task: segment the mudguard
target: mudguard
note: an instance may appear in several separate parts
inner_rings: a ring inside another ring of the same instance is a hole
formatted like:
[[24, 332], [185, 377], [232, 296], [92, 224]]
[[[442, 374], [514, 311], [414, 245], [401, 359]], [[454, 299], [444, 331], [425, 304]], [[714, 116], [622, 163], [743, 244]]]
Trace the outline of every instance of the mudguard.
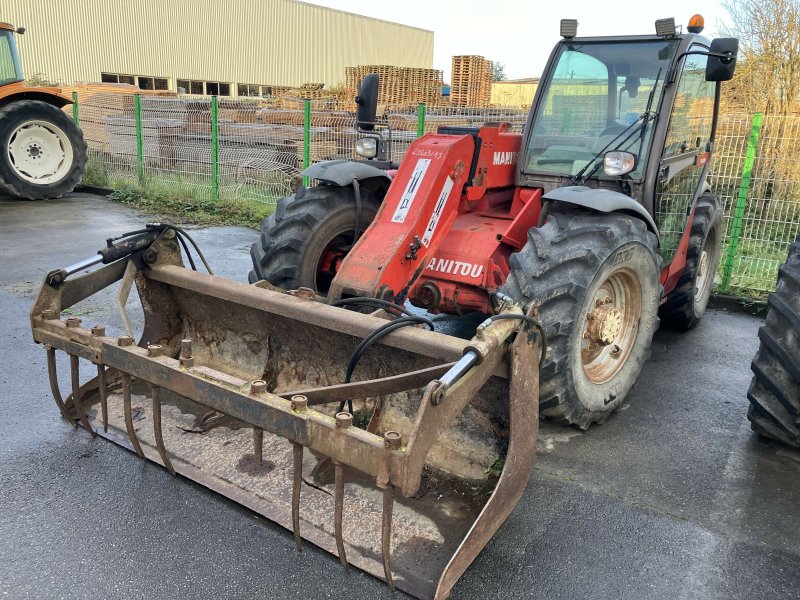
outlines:
[[347, 160], [331, 160], [315, 163], [303, 171], [301, 175], [342, 187], [351, 185], [354, 179], [360, 181], [376, 177], [385, 178], [388, 185], [392, 181], [386, 171], [365, 163]]
[[543, 200], [548, 200], [566, 203], [593, 209], [603, 212], [633, 212], [647, 223], [649, 229], [659, 237], [659, 233], [657, 227], [652, 217], [643, 206], [630, 197], [618, 192], [606, 189], [590, 188], [586, 186], [567, 186], [552, 190], [543, 196]]

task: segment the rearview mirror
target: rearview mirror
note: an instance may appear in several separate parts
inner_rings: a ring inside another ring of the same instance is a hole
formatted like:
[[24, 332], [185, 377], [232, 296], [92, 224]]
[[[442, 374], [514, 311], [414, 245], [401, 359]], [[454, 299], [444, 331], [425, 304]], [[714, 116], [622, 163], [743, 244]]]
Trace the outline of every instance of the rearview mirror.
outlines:
[[379, 76], [376, 74], [368, 74], [363, 79], [360, 84], [358, 96], [354, 99], [357, 105], [356, 118], [357, 127], [365, 131], [372, 131], [374, 128], [377, 109], [378, 91]]
[[733, 77], [736, 65], [736, 61], [738, 50], [738, 39], [734, 38], [717, 38], [711, 42], [706, 69], [705, 80], [713, 82], [729, 81]]

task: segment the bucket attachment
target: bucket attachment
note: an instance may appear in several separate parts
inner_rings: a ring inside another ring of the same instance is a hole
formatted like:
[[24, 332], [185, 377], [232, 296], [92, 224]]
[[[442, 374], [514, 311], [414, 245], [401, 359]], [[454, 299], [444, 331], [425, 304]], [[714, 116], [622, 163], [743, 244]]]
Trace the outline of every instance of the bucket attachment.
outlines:
[[[52, 392], [59, 411], [70, 422], [222, 494], [292, 531], [299, 551], [304, 539], [338, 556], [343, 566], [354, 565], [419, 598], [444, 598], [512, 510], [526, 486], [534, 459], [538, 425], [538, 377], [541, 342], [519, 307], [504, 301], [498, 318], [484, 322], [469, 341], [413, 327], [398, 328], [368, 348], [350, 377], [344, 377], [347, 359], [387, 319], [317, 302], [310, 294], [276, 291], [263, 281], [250, 286], [184, 268], [174, 230], [164, 230], [144, 241], [126, 240], [127, 250], [49, 273], [31, 312], [33, 338], [45, 347]], [[111, 337], [103, 326], [85, 327], [77, 317], [61, 318], [62, 311], [118, 282], [125, 295], [135, 282], [144, 314], [143, 334], [136, 344], [130, 331]], [[70, 356], [70, 394], [64, 399], [57, 378], [57, 350]], [[98, 375], [81, 386], [80, 367], [91, 367]], [[89, 264], [107, 264], [79, 277]]]

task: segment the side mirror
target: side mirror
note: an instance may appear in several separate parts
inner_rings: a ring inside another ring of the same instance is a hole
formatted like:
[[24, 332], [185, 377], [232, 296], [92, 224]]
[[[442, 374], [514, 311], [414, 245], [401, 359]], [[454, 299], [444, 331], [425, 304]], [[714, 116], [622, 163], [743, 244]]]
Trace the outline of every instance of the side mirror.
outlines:
[[359, 88], [359, 92], [355, 99], [357, 105], [356, 118], [357, 127], [365, 131], [370, 131], [374, 130], [377, 109], [378, 91], [379, 75], [375, 74], [368, 74], [362, 80]]
[[713, 82], [729, 81], [733, 77], [736, 65], [739, 41], [735, 38], [716, 38], [711, 44], [707, 62], [705, 80]]

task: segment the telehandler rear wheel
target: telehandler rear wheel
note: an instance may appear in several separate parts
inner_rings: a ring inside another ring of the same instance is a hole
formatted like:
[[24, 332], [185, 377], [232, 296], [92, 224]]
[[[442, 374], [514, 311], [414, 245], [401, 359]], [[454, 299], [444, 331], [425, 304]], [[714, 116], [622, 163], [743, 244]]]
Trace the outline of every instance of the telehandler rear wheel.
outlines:
[[696, 325], [705, 312], [711, 293], [721, 250], [722, 226], [722, 208], [719, 197], [707, 191], [698, 199], [690, 234], [686, 264], [680, 276], [675, 289], [670, 293], [660, 311], [660, 316], [664, 324], [679, 330], [689, 330]]
[[793, 447], [800, 447], [800, 237], [791, 247], [787, 262], [780, 268], [776, 290], [769, 297], [769, 307], [765, 323], [759, 331], [760, 347], [752, 362], [753, 378], [747, 394], [751, 404], [747, 415], [753, 430], [762, 436], [774, 439]]
[[[313, 289], [320, 295], [325, 296], [341, 262], [353, 244], [357, 215], [354, 192], [351, 187], [321, 185], [309, 188], [302, 187], [292, 196], [279, 200], [276, 211], [262, 221], [260, 240], [251, 246], [253, 269], [249, 274], [250, 283], [263, 279], [286, 290], [304, 287]], [[359, 234], [363, 232], [374, 219], [380, 204], [379, 200], [367, 190], [361, 188], [361, 213], [359, 219]]]
[[0, 186], [14, 197], [30, 200], [60, 197], [72, 191], [79, 182], [86, 168], [87, 148], [81, 132], [64, 111], [45, 102], [33, 100], [16, 100], [0, 109]]
[[658, 326], [658, 304], [661, 296], [660, 269], [656, 238], [642, 220], [628, 215], [594, 213], [558, 207], [542, 227], [529, 230], [527, 244], [510, 258], [511, 272], [501, 291], [517, 301], [531, 302], [538, 307], [540, 320], [546, 329], [548, 340], [547, 358], [540, 375], [540, 406], [544, 415], [569, 422], [585, 429], [595, 422], [600, 423], [621, 405], [636, 381], [649, 354], [652, 337]]

